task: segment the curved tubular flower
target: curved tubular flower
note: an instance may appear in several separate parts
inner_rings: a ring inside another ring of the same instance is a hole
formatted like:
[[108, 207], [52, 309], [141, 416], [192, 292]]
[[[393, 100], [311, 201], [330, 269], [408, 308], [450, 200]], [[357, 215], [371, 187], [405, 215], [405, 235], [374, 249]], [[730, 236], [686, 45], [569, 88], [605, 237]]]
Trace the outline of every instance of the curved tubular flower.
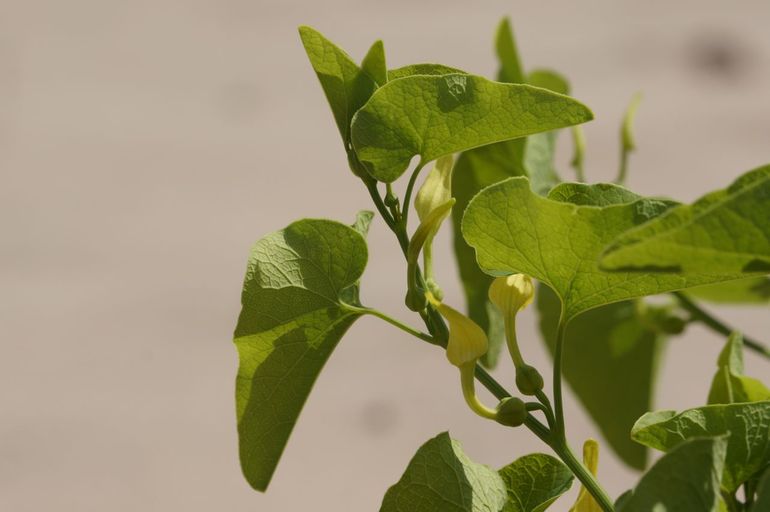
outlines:
[[477, 360], [488, 351], [488, 340], [485, 332], [472, 320], [453, 308], [440, 302], [432, 294], [428, 293], [427, 297], [429, 301], [449, 323], [449, 338], [446, 353], [449, 362], [460, 369], [463, 395], [468, 406], [478, 415], [488, 419], [497, 420], [497, 411], [482, 404], [476, 395], [475, 388], [475, 368]]
[[516, 381], [518, 389], [526, 395], [532, 395], [541, 390], [544, 384], [541, 374], [533, 367], [525, 363], [518, 344], [516, 334], [516, 314], [534, 301], [534, 284], [529, 276], [522, 274], [515, 274], [509, 276], [496, 278], [489, 287], [489, 299], [502, 313], [504, 320], [507, 345], [516, 369]]

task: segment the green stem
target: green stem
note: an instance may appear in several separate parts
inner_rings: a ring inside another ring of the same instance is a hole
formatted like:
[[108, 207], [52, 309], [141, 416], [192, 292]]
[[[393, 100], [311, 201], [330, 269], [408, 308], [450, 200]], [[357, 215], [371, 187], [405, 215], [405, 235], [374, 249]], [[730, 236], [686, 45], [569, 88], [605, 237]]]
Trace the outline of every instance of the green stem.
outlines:
[[504, 320], [505, 336], [508, 348], [510, 354], [515, 368], [519, 368], [525, 365], [517, 340], [516, 331], [515, 315], [506, 314]]
[[575, 169], [576, 180], [579, 182], [585, 182], [584, 166], [585, 142], [585, 136], [582, 130], [582, 127], [578, 125], [571, 128], [571, 132], [573, 137], [574, 151], [573, 158], [570, 165]]
[[555, 423], [555, 429], [558, 437], [565, 439], [566, 435], [563, 406], [562, 385], [562, 370], [563, 348], [566, 326], [562, 313], [559, 320], [556, 339], [554, 357], [553, 380], [554, 409]]
[[595, 478], [575, 456], [567, 445], [563, 439], [558, 439], [550, 446], [554, 451], [569, 468], [594, 499], [604, 512], [614, 512], [614, 505], [612, 501]]
[[420, 162], [411, 175], [406, 190], [404, 198], [404, 203], [402, 207], [402, 219], [400, 224], [403, 230], [405, 231], [408, 225], [408, 217], [411, 206], [411, 198], [417, 177], [425, 164]]
[[[693, 319], [702, 323], [716, 332], [728, 337], [735, 330], [719, 320], [701, 308], [682, 292], [672, 292], [677, 299], [682, 307], [690, 313]], [[743, 335], [744, 345], [748, 348], [765, 357], [770, 358], [770, 349], [758, 341]]]
[[383, 201], [377, 188], [377, 182], [372, 179], [361, 178], [365, 184], [375, 206], [385, 222], [391, 230], [394, 230], [396, 225], [394, 220]]
[[621, 151], [620, 163], [618, 175], [614, 182], [622, 186], [625, 182], [627, 174], [628, 163], [630, 151], [629, 152], [626, 148], [622, 148]]
[[378, 310], [371, 308], [362, 308], [354, 306], [346, 305], [346, 309], [358, 313], [371, 315], [381, 319], [405, 332], [414, 336], [424, 341], [435, 344], [435, 339], [430, 335], [413, 328], [390, 316]]

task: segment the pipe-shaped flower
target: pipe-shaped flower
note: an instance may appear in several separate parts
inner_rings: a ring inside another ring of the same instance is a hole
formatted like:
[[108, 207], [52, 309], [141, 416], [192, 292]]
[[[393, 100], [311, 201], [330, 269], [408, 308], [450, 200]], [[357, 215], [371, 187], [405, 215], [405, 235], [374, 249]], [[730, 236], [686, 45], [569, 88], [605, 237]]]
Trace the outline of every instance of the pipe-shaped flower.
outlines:
[[521, 310], [531, 304], [534, 298], [534, 286], [532, 280], [529, 276], [522, 274], [514, 274], [509, 276], [496, 278], [490, 286], [489, 291], [489, 299], [502, 313], [506, 317], [513, 315], [514, 316]]
[[449, 325], [449, 336], [446, 354], [451, 364], [460, 367], [470, 364], [474, 364], [476, 360], [485, 354], [488, 349], [488, 340], [484, 330], [468, 317], [451, 307], [438, 301], [429, 293], [427, 298], [431, 303], [447, 321]]
[[534, 300], [534, 286], [531, 278], [523, 274], [515, 274], [510, 276], [496, 278], [490, 286], [489, 291], [489, 299], [502, 313], [504, 320], [507, 345], [516, 369], [516, 381], [517, 387], [524, 395], [536, 395], [543, 387], [543, 378], [535, 368], [525, 363], [516, 338], [516, 316], [518, 312], [528, 306]]
[[459, 367], [464, 364], [474, 362], [488, 351], [488, 340], [484, 330], [468, 317], [447, 305], [441, 304], [437, 309], [445, 318], [449, 325], [449, 338], [447, 348], [447, 357], [452, 364]]

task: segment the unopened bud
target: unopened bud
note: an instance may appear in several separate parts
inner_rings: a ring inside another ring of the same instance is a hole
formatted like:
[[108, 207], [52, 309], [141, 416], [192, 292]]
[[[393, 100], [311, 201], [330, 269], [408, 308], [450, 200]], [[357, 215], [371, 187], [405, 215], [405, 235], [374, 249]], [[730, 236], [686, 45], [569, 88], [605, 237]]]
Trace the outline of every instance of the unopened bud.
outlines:
[[516, 368], [516, 383], [517, 387], [521, 393], [530, 396], [534, 395], [544, 387], [544, 382], [542, 377], [538, 370], [530, 365], [525, 364]]
[[522, 425], [525, 421], [528, 414], [525, 403], [520, 399], [516, 397], [507, 397], [500, 401], [497, 407], [496, 421], [501, 424], [506, 426], [515, 427]]

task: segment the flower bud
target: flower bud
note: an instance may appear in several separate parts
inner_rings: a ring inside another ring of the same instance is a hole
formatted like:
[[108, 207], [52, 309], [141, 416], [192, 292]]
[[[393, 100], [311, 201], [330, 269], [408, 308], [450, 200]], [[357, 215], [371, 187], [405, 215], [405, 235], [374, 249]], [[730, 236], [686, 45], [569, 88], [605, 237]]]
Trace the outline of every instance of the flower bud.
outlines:
[[502, 312], [504, 316], [511, 315], [515, 315], [522, 309], [529, 305], [534, 300], [534, 286], [532, 280], [529, 276], [522, 274], [514, 274], [509, 276], [496, 278], [490, 286], [489, 291], [489, 299]]
[[450, 363], [458, 367], [474, 362], [488, 351], [488, 340], [484, 330], [469, 318], [453, 308], [437, 301], [431, 294], [429, 300], [447, 321], [449, 325], [449, 336], [446, 353]]
[[514, 397], [507, 397], [500, 401], [497, 407], [496, 420], [499, 423], [506, 426], [515, 427], [522, 425], [526, 419], [528, 414], [525, 403], [521, 399]]
[[531, 396], [542, 390], [544, 386], [544, 382], [542, 377], [538, 370], [530, 365], [525, 364], [516, 368], [516, 383], [517, 387], [522, 394]]
[[441, 205], [446, 203], [452, 196], [451, 191], [451, 179], [452, 175], [453, 159], [452, 155], [439, 158], [436, 162], [435, 165], [426, 178], [423, 184], [417, 193], [414, 204], [417, 213], [420, 220], [424, 221], [432, 211]]

